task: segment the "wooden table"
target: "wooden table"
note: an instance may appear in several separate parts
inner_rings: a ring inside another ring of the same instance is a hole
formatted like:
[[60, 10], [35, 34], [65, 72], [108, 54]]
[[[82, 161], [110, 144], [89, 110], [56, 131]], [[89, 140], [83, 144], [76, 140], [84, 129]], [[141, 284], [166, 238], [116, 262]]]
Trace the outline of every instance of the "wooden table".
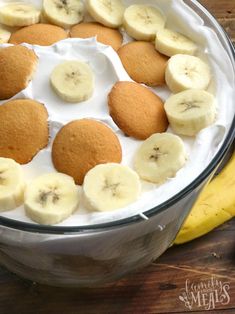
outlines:
[[[25, 314], [29, 313], [40, 314], [61, 314], [66, 313], [71, 314], [96, 313], [94, 314], [129, 313], [133, 314], [140, 313], [183, 313], [187, 312], [194, 313], [235, 313], [235, 219], [226, 224], [202, 238], [181, 246], [170, 248], [162, 257], [145, 269], [122, 280], [108, 287], [90, 290], [54, 288], [40, 285], [21, 279], [5, 270], [0, 268], [0, 314]], [[235, 0], [200, 0], [218, 19], [235, 42]], [[188, 296], [194, 298], [192, 311], [185, 306], [184, 299], [186, 280], [189, 288]], [[213, 277], [213, 283], [218, 285], [208, 291], [208, 282]], [[219, 299], [222, 295], [219, 289], [219, 283], [224, 292], [224, 306]], [[209, 303], [212, 310], [206, 311], [203, 305], [203, 297], [205, 303]], [[200, 286], [207, 283], [207, 288]]]

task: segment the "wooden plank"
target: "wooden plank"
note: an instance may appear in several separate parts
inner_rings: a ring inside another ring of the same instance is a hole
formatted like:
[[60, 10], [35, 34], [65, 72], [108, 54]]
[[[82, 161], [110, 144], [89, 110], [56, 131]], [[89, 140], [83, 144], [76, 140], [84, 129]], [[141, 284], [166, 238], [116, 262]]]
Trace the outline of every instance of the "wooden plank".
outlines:
[[235, 0], [222, 0], [218, 1], [214, 0], [200, 0], [199, 2], [205, 6], [218, 20], [230, 36], [235, 43]]

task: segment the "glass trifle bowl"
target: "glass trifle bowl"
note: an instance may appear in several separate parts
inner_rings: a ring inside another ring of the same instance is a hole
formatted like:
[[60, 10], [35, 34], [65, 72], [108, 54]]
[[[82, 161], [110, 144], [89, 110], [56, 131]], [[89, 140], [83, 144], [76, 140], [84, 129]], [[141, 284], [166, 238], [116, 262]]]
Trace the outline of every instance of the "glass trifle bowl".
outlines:
[[[193, 32], [198, 45], [207, 45], [206, 54], [212, 60], [215, 77], [215, 86], [210, 87], [219, 91], [219, 106], [228, 106], [227, 110], [221, 111], [219, 121], [208, 131], [198, 138], [199, 148], [203, 139], [208, 136], [207, 148], [212, 148], [208, 158], [201, 153], [197, 156], [200, 165], [192, 178], [177, 187], [171, 194], [165, 192], [166, 196], [161, 199], [159, 195], [151, 198], [151, 202], [146, 201], [143, 210], [133, 209], [124, 215], [116, 214], [110, 217], [87, 221], [82, 224], [76, 223], [62, 224], [50, 226], [36, 224], [10, 214], [0, 213], [0, 264], [22, 277], [48, 285], [63, 286], [94, 287], [112, 282], [131, 272], [148, 265], [166, 251], [174, 240], [198, 195], [204, 186], [211, 178], [222, 162], [234, 148], [232, 144], [235, 136], [235, 102], [235, 54], [233, 46], [226, 34], [218, 23], [204, 7], [195, 0], [172, 1], [172, 3], [179, 2], [184, 10], [174, 13], [168, 11], [167, 1], [146, 1], [149, 5], [161, 4], [168, 14], [168, 21], [169, 27], [175, 28], [188, 36]], [[126, 1], [125, 5], [130, 5], [139, 1]]]

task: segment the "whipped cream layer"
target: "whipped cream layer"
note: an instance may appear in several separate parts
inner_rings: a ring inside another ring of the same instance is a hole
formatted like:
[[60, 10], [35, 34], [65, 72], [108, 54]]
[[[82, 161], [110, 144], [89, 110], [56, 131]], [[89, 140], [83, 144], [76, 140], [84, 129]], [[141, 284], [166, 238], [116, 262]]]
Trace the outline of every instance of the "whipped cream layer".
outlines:
[[[73, 120], [85, 118], [91, 118], [101, 121], [111, 127], [118, 137], [122, 146], [123, 156], [122, 164], [127, 165], [133, 168], [133, 158], [136, 151], [142, 142], [133, 138], [124, 136], [109, 115], [107, 103], [107, 96], [115, 82], [119, 80], [131, 80], [123, 67], [117, 54], [111, 47], [98, 43], [95, 38], [88, 39], [67, 39], [49, 47], [24, 45], [35, 51], [39, 58], [39, 62], [35, 76], [27, 88], [12, 98], [31, 98], [45, 104], [49, 114], [50, 140], [48, 147], [38, 153], [30, 163], [22, 166], [25, 174], [26, 183], [41, 174], [55, 171], [51, 159], [51, 147], [55, 136], [62, 126]], [[202, 131], [194, 138], [181, 137], [186, 147], [188, 155], [188, 160], [186, 164], [177, 174], [175, 178], [170, 179], [164, 184], [160, 186], [142, 181], [142, 193], [139, 200], [127, 207], [109, 212], [92, 212], [86, 209], [82, 201], [77, 211], [57, 226], [78, 226], [103, 223], [121, 219], [138, 214], [144, 219], [148, 219], [144, 213], [172, 197], [183, 189], [199, 176], [208, 165], [221, 146], [231, 125], [235, 110], [234, 104], [235, 94], [234, 86], [235, 80], [230, 60], [214, 31], [204, 25], [203, 20], [181, 0], [149, 0], [144, 3], [159, 7], [167, 18], [167, 27], [180, 32], [195, 41], [199, 47], [198, 55], [207, 61], [212, 69], [213, 79], [208, 91], [214, 94], [217, 99], [217, 118], [215, 123]], [[93, 95], [88, 101], [76, 104], [66, 103], [55, 94], [50, 85], [50, 74], [56, 65], [67, 60], [77, 60], [85, 62], [92, 68], [95, 78], [95, 87]], [[25, 214], [23, 206], [14, 210], [1, 213], [2, 216], [21, 221], [33, 223]], [[165, 101], [171, 93], [166, 86], [152, 89]], [[127, 0], [123, 2], [127, 6], [136, 3], [143, 3], [143, 1]], [[40, 8], [43, 1], [21, 1], [31, 3]], [[124, 36], [124, 43], [132, 40], [121, 30]], [[1, 5], [15, 1], [1, 1]], [[87, 14], [86, 20], [91, 20]], [[2, 100], [0, 104], [7, 102]], [[168, 132], [172, 132], [169, 127]], [[6, 44], [1, 47], [9, 46]]]

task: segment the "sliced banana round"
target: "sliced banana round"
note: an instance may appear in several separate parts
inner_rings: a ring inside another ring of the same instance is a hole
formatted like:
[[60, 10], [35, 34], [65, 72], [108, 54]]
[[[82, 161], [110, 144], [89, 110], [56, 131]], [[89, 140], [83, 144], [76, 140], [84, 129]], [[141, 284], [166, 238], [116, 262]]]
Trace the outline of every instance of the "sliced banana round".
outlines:
[[155, 45], [156, 49], [161, 53], [170, 57], [177, 54], [184, 54], [193, 55], [196, 53], [197, 49], [197, 45], [191, 40], [185, 36], [177, 32], [165, 28], [158, 31], [156, 36]]
[[157, 133], [148, 138], [141, 146], [137, 152], [135, 156], [134, 165], [137, 172], [142, 179], [149, 181], [153, 183], [162, 184], [169, 178], [175, 177], [178, 170], [183, 167], [187, 159], [187, 154], [185, 149], [184, 144], [180, 137], [169, 133]]
[[26, 26], [34, 24], [39, 22], [40, 18], [40, 11], [36, 9], [33, 5], [24, 3], [17, 2], [15, 3], [11, 3], [1, 7], [0, 12], [0, 23], [10, 26]]
[[7, 43], [9, 41], [11, 34], [12, 33], [7, 30], [1, 27], [0, 30], [0, 44]]
[[207, 89], [211, 80], [211, 74], [210, 67], [203, 61], [199, 58], [194, 56], [182, 54], [178, 54], [172, 57], [171, 57], [168, 63], [166, 70], [165, 76], [166, 82], [169, 88], [173, 93], [177, 93], [189, 89], [203, 89], [201, 90]]
[[43, 3], [43, 14], [47, 19], [47, 20], [56, 25], [66, 28], [70, 27], [82, 21], [84, 16], [84, 7], [83, 3], [79, 0], [44, 0]]
[[150, 41], [155, 40], [156, 34], [160, 29], [164, 28], [166, 20], [162, 13], [156, 8], [151, 6], [140, 4], [135, 4], [130, 6], [125, 10], [124, 15], [124, 19], [123, 24], [125, 29], [129, 36], [130, 36], [137, 40], [141, 40]]
[[87, 3], [87, 9], [89, 13], [95, 20], [96, 21], [108, 27], [114, 28], [118, 28], [122, 25], [123, 19], [124, 9], [125, 9], [121, 0], [87, 0], [86, 5]]
[[5, 211], [14, 209], [22, 204], [24, 199], [24, 189], [25, 185], [24, 181], [23, 172], [21, 166], [12, 159], [0, 157], [0, 211]]
[[194, 136], [201, 130], [212, 124], [215, 120], [216, 114], [216, 101], [215, 97], [211, 94], [205, 91], [201, 90], [189, 90], [173, 95], [165, 102], [164, 107], [167, 114], [168, 119], [172, 128], [174, 132], [183, 135], [190, 136]]
[[68, 102], [80, 102], [84, 101], [88, 99], [92, 96], [94, 87], [94, 80], [93, 73], [89, 65], [83, 62], [77, 61], [67, 61], [60, 64], [55, 67], [51, 74], [50, 81], [53, 88], [59, 97]]
[[141, 191], [141, 187], [140, 180], [136, 172], [128, 167], [119, 164], [111, 163], [104, 164], [98, 165], [89, 171], [86, 175], [84, 180], [83, 189], [86, 202], [91, 209], [99, 211], [109, 211], [124, 207], [137, 200], [139, 196]]
[[49, 173], [41, 176], [35, 179], [26, 187], [25, 196], [25, 201], [24, 206], [26, 215], [34, 221], [41, 224], [48, 224], [46, 225], [56, 224], [64, 220], [70, 216], [78, 207], [80, 199], [80, 196], [78, 188], [75, 184], [73, 178], [67, 175], [60, 173]]

